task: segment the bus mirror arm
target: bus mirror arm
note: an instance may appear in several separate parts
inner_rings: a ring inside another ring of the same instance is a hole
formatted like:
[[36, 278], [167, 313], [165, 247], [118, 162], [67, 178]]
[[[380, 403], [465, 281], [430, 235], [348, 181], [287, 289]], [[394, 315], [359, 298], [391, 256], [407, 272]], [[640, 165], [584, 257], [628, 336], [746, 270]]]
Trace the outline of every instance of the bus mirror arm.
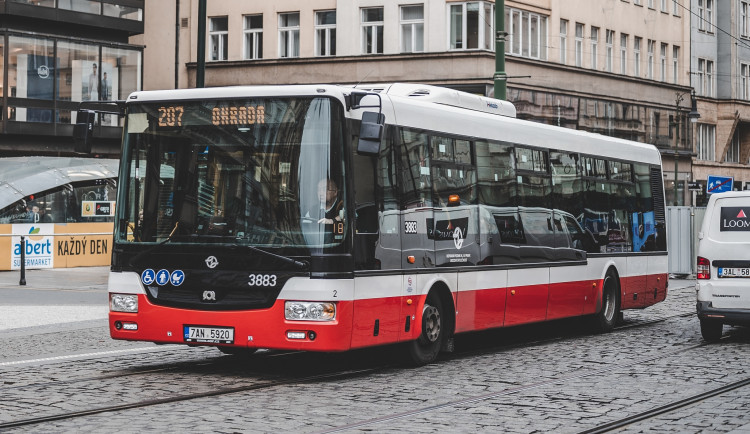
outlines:
[[73, 130], [74, 152], [81, 154], [90, 154], [92, 146], [92, 139], [96, 118], [96, 114], [111, 114], [120, 116], [124, 116], [125, 112], [125, 101], [86, 101], [80, 103], [76, 115], [76, 123]]

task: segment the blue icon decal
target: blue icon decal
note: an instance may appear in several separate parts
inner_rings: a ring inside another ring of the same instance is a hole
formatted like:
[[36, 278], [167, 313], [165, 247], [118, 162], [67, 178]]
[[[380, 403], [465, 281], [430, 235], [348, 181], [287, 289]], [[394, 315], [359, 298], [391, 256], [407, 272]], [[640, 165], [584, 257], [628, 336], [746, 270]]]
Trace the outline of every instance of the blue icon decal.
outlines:
[[170, 281], [173, 286], [178, 286], [182, 284], [184, 280], [184, 272], [181, 270], [176, 270], [172, 272], [170, 277]]
[[167, 270], [163, 269], [160, 269], [156, 274], [155, 280], [158, 285], [161, 286], [165, 285], [169, 280], [170, 274]]
[[153, 269], [147, 269], [143, 271], [141, 275], [141, 279], [144, 285], [149, 285], [153, 283], [155, 279], [155, 273]]

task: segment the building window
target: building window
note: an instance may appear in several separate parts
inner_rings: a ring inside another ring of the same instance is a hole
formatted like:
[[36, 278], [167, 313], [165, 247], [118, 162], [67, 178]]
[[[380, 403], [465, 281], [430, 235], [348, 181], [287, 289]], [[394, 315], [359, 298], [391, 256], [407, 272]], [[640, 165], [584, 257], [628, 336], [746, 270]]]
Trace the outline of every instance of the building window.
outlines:
[[565, 64], [567, 63], [567, 35], [568, 21], [561, 18], [560, 23], [560, 63]]
[[740, 163], [740, 136], [736, 130], [729, 145], [727, 151], [725, 158], [725, 162], [732, 163]]
[[710, 60], [698, 58], [697, 85], [696, 92], [703, 96], [712, 97], [714, 93], [713, 89], [714, 89], [713, 81], [714, 77], [714, 62]]
[[591, 68], [596, 70], [598, 66], [598, 44], [599, 28], [592, 26], [591, 31]]
[[613, 47], [614, 31], [608, 29], [606, 30], [605, 51], [605, 70], [608, 72], [612, 72], [613, 68]]
[[641, 48], [642, 38], [635, 36], [634, 39], [634, 75], [639, 78], [641, 74], [640, 68], [641, 64]]
[[638, 6], [642, 6], [642, 0], [634, 0], [633, 3], [633, 4]]
[[382, 54], [383, 52], [384, 9], [381, 6], [376, 8], [365, 8], [361, 9], [361, 50], [362, 54]]
[[228, 21], [227, 17], [217, 17], [209, 19], [210, 23], [209, 36], [211, 59], [213, 61], [218, 61], [227, 60], [228, 56]]
[[620, 73], [624, 75], [627, 74], [627, 65], [628, 67], [627, 61], [628, 39], [629, 35], [621, 33], [620, 48]]
[[260, 15], [252, 15], [244, 16], [244, 59], [263, 59], [263, 17], [261, 13]]
[[[547, 41], [547, 17], [542, 15], [537, 14], [510, 8], [506, 8], [506, 27], [509, 32], [510, 44], [506, 45], [506, 52], [526, 57], [537, 59], [546, 60], [547, 55], [546, 51]], [[565, 30], [567, 36], [567, 20]], [[510, 23], [509, 28], [507, 24]]]
[[740, 68], [740, 99], [750, 100], [750, 64], [746, 63], [741, 63]]
[[673, 8], [673, 15], [676, 16], [680, 16], [681, 14], [681, 7], [679, 3], [679, 0], [672, 0]]
[[676, 46], [673, 46], [672, 62], [673, 64], [673, 84], [679, 84], [679, 63], [680, 51], [680, 47]]
[[424, 9], [423, 5], [413, 5], [411, 6], [403, 6], [400, 8], [401, 30], [401, 52], [407, 53], [414, 52], [424, 52]]
[[653, 9], [655, 9], [654, 2], [654, 0], [648, 0], [648, 8]]
[[329, 11], [320, 11], [315, 13], [315, 56], [332, 56], [336, 55], [336, 10], [331, 10]]
[[661, 0], [661, 12], [668, 13], [668, 0]]
[[[450, 33], [449, 38], [450, 49], [455, 50], [480, 49], [492, 49], [494, 18], [494, 5], [486, 2], [469, 2], [465, 3], [456, 3], [449, 6]], [[507, 22], [509, 9], [506, 9], [506, 30], [509, 30], [510, 38], [509, 44], [506, 44], [506, 53], [508, 47], [512, 45], [512, 38], [513, 34], [512, 23]]]
[[707, 161], [715, 161], [715, 132], [716, 128], [714, 125], [704, 124], [698, 124], [697, 141], [697, 147], [696, 151], [697, 155], [697, 159]]
[[300, 39], [299, 40], [300, 22], [299, 12], [292, 13], [279, 13], [279, 57], [284, 58], [288, 58], [299, 57]]
[[582, 67], [583, 47], [583, 39], [584, 25], [580, 23], [576, 23], [575, 38], [575, 66]]
[[655, 41], [649, 39], [647, 42], [648, 47], [647, 48], [648, 52], [647, 53], [647, 79], [654, 79], [654, 59]]
[[698, 0], [698, 30], [713, 33], [713, 0]]
[[662, 43], [660, 47], [660, 81], [665, 82], [667, 74], [667, 50], [668, 44]]
[[739, 22], [740, 28], [740, 33], [741, 37], [750, 38], [750, 1], [744, 0], [740, 0], [740, 18]]

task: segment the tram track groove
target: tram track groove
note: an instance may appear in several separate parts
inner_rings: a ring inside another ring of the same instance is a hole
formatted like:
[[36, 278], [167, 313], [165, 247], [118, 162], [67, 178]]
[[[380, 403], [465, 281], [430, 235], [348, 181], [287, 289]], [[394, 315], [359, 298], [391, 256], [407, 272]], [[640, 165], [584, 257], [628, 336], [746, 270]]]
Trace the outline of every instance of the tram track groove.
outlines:
[[[260, 383], [154, 399], [149, 399], [123, 404], [70, 412], [0, 423], [0, 430], [81, 417], [97, 414], [127, 410], [244, 392], [294, 384], [306, 383], [323, 380], [343, 380], [393, 369], [398, 365], [388, 364], [370, 368], [319, 374], [309, 376], [267, 381]], [[322, 432], [334, 432], [375, 423], [379, 423], [448, 407], [486, 400], [494, 397], [511, 394], [551, 384], [603, 373], [615, 367], [625, 367], [649, 362], [664, 357], [665, 353], [654, 357], [606, 367], [592, 372], [577, 372], [540, 382], [519, 386], [488, 394], [479, 395], [394, 415], [363, 422], [353, 425]], [[183, 367], [220, 364], [225, 357], [212, 361], [183, 362], [177, 365], [140, 371], [89, 377], [80, 379], [23, 385], [0, 388], [0, 392], [48, 385], [63, 386], [88, 381], [122, 378], [177, 370]], [[511, 349], [533, 345], [539, 345], [576, 337], [568, 335], [507, 345], [498, 345], [473, 351], [462, 352], [453, 357], [463, 357], [496, 352], [500, 349]], [[687, 312], [635, 323], [618, 326], [615, 331], [642, 326], [648, 326], [675, 318], [691, 316], [696, 313]], [[299, 354], [298, 352], [268, 354], [263, 357], [284, 357]], [[690, 350], [705, 345], [700, 344], [666, 353], [671, 354]]]
[[681, 409], [715, 396], [721, 395], [730, 391], [750, 385], [750, 377], [709, 390], [653, 409], [598, 426], [594, 428], [582, 431], [578, 434], [597, 434], [609, 432], [617, 429], [625, 427], [634, 423], [649, 419]]

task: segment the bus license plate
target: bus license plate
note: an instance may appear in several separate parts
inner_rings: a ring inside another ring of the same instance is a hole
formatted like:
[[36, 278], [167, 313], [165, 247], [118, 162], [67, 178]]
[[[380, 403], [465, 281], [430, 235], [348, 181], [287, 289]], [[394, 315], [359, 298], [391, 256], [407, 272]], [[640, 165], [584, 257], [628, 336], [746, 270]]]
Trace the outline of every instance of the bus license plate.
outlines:
[[184, 341], [187, 342], [206, 343], [229, 344], [234, 344], [234, 329], [225, 327], [200, 326], [186, 325], [184, 327]]
[[750, 268], [732, 268], [720, 267], [718, 270], [718, 277], [750, 277]]

